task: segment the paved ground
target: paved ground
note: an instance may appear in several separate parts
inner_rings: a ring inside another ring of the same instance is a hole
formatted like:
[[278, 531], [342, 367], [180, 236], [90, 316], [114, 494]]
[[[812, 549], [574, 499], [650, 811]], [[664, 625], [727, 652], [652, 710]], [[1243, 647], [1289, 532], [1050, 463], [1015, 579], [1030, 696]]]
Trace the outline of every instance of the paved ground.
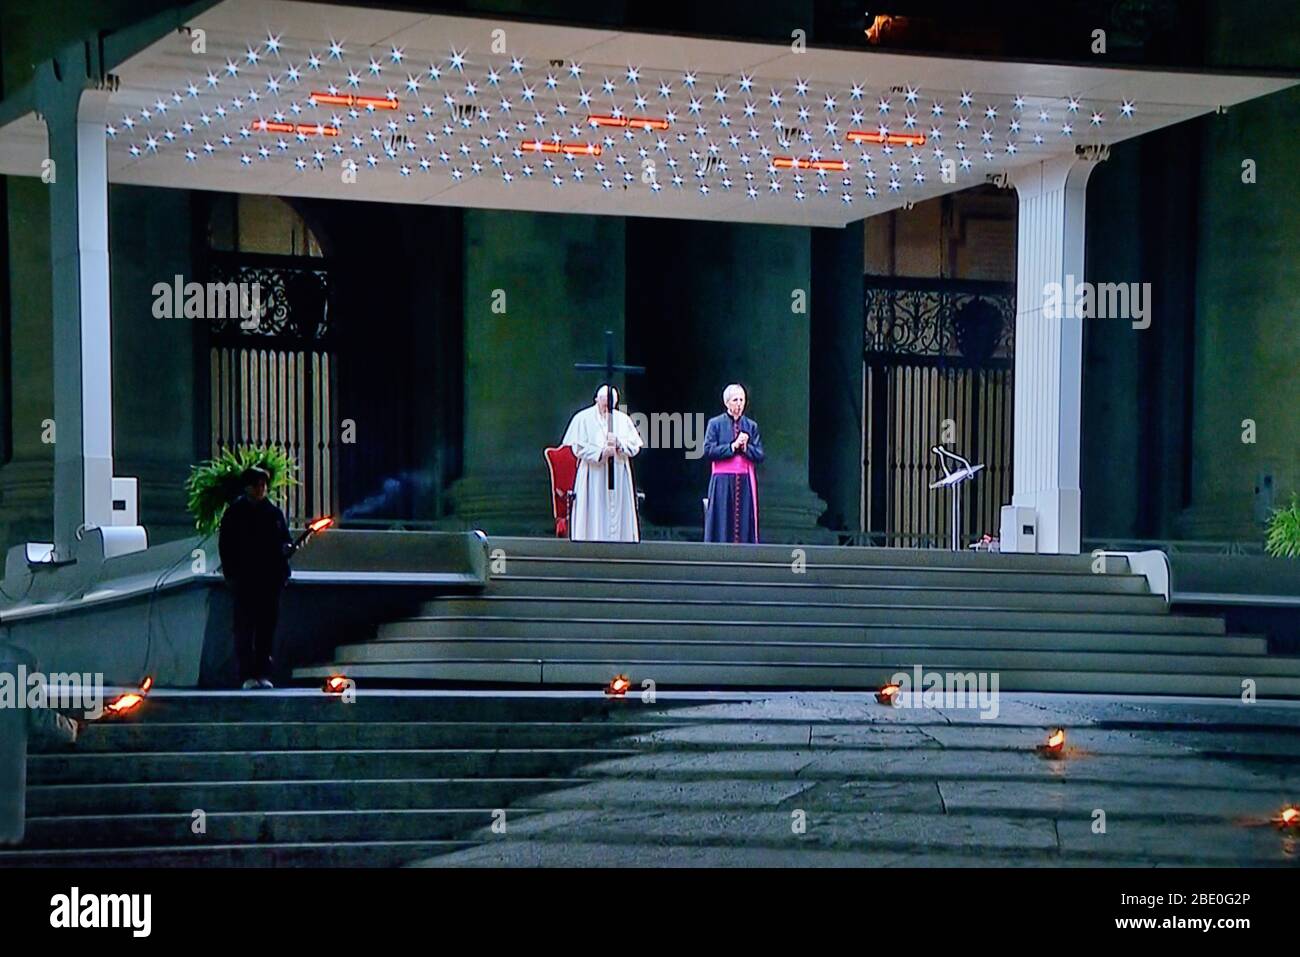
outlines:
[[[716, 702], [673, 708], [673, 696], [662, 693], [654, 706], [630, 699], [618, 719], [638, 724], [636, 731], [609, 743], [636, 751], [571, 770], [578, 784], [558, 787], [503, 810], [504, 819], [467, 837], [481, 844], [424, 860], [424, 866], [938, 866], [993, 865], [1023, 866], [1290, 865], [1300, 864], [1300, 829], [1282, 829], [1275, 820], [1283, 805], [1300, 802], [1300, 704], [1247, 704], [1231, 700], [1003, 694], [994, 720], [974, 710], [882, 706], [863, 694], [767, 693], [756, 696], [718, 695]], [[1055, 725], [1069, 733], [1064, 757], [1049, 761], [1036, 749]]]

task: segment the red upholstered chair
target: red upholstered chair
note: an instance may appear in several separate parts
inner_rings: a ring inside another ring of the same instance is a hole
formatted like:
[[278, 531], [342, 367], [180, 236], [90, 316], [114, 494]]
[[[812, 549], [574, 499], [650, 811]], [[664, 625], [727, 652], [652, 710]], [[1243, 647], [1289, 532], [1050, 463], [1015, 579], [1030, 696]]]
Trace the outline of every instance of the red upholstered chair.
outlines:
[[566, 445], [554, 448], [545, 448], [544, 453], [550, 476], [553, 512], [557, 537], [570, 537], [570, 520], [574, 495], [577, 466], [577, 459], [571, 448]]

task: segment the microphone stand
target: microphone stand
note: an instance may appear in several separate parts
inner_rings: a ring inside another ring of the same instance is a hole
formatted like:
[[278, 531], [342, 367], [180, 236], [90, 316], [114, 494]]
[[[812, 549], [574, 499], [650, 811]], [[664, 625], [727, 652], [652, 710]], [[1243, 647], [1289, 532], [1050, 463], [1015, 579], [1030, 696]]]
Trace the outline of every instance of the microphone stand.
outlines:
[[[940, 463], [944, 471], [944, 477], [930, 484], [929, 489], [948, 488], [952, 491], [951, 510], [951, 531], [950, 542], [952, 551], [961, 551], [960, 539], [961, 519], [961, 483], [972, 479], [976, 473], [984, 468], [983, 464], [972, 465], [968, 459], [944, 449], [940, 446], [934, 446], [930, 451], [940, 457]], [[959, 468], [951, 469], [948, 464], [949, 459], [959, 464]]]

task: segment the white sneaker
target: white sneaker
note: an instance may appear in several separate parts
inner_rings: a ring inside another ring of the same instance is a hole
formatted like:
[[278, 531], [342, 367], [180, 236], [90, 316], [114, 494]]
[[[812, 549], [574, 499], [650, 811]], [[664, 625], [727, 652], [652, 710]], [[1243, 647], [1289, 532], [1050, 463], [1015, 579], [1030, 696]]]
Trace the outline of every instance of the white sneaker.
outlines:
[[269, 680], [264, 678], [257, 680], [256, 685], [259, 689], [274, 689], [274, 684]]
[[242, 690], [255, 690], [261, 687], [258, 679], [249, 679], [244, 681], [242, 685]]

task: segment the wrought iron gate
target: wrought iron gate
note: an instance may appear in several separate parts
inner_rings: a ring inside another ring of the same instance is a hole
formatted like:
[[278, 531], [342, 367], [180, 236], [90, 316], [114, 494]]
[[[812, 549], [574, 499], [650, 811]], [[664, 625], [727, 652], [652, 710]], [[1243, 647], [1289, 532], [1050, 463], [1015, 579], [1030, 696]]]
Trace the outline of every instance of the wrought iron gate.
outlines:
[[1010, 501], [1012, 474], [1012, 369], [1014, 354], [1014, 283], [866, 276], [865, 281], [865, 318], [862, 513], [868, 523], [867, 537], [872, 543], [903, 547], [931, 547], [947, 545], [951, 522], [946, 491], [928, 488], [944, 472], [930, 448], [940, 444], [986, 466], [984, 472], [965, 488], [961, 540], [969, 541], [985, 533], [997, 535], [1001, 506]]
[[211, 394], [211, 446], [214, 454], [222, 447], [275, 444], [297, 461], [299, 484], [291, 488], [282, 504], [290, 524], [303, 524], [311, 518], [338, 511], [335, 453], [336, 421], [336, 363], [332, 345], [328, 273], [319, 260], [213, 253], [208, 274], [213, 282], [238, 283], [243, 290], [257, 283], [261, 309], [256, 325], [237, 316], [213, 321], [209, 353]]

